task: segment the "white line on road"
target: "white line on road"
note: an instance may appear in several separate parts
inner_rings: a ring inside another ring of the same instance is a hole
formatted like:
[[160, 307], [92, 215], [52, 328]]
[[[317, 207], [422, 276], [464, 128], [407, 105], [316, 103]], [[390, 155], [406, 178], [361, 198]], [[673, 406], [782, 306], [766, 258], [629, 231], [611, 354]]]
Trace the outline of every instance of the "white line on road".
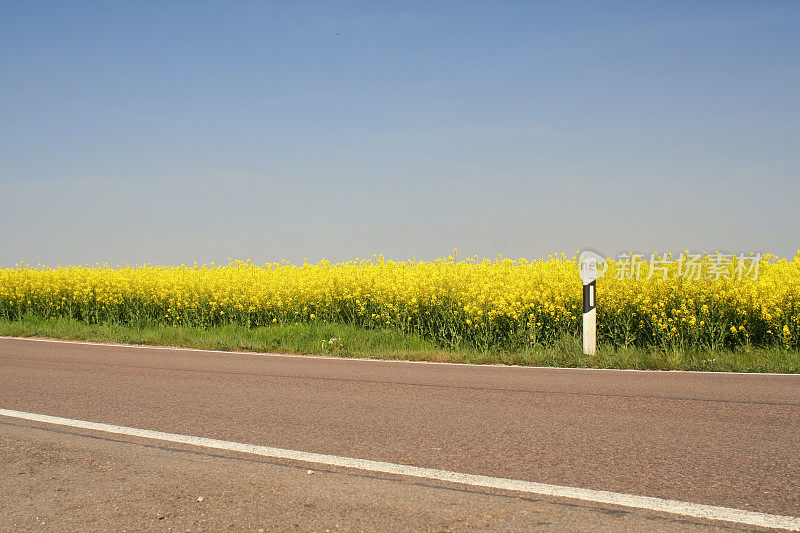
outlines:
[[800, 374], [785, 373], [755, 372], [704, 371], [684, 370], [663, 370], [563, 367], [552, 367], [528, 366], [505, 364], [483, 364], [395, 359], [381, 359], [366, 357], [343, 357], [320, 355], [218, 350], [214, 350], [183, 347], [82, 341], [35, 337], [0, 336], [1, 339], [94, 346], [103, 346], [119, 348], [127, 348], [151, 350], [167, 350], [229, 355], [260, 356], [280, 358], [309, 359], [318, 359], [357, 362], [372, 362], [396, 364], [439, 365], [470, 367], [475, 368], [495, 368], [576, 372], [632, 373], [675, 374], [695, 374], [714, 375], [727, 374], [741, 376], [761, 375], [768, 376], [790, 376], [797, 379]]
[[768, 514], [737, 509], [643, 496], [493, 477], [361, 459], [291, 450], [141, 429], [4, 409], [0, 409], [0, 415], [13, 418], [122, 435], [184, 444], [220, 450], [239, 452], [261, 456], [376, 472], [449, 482], [473, 486], [513, 491], [555, 497], [560, 497], [667, 513], [691, 517], [793, 531], [800, 531], [800, 518]]

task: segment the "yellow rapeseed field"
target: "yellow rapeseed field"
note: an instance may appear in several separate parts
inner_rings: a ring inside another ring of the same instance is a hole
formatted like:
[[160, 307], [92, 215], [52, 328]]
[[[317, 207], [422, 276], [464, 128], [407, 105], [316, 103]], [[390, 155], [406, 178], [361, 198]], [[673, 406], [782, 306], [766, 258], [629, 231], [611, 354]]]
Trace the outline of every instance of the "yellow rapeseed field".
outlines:
[[[581, 322], [581, 284], [575, 258], [560, 254], [533, 261], [505, 258], [456, 260], [452, 257], [431, 261], [389, 261], [380, 256], [338, 264], [326, 262], [298, 265], [279, 263], [260, 265], [236, 260], [224, 265], [110, 267], [106, 265], [54, 268], [24, 265], [0, 269], [0, 317], [13, 320], [29, 314], [47, 317], [71, 317], [89, 322], [154, 323], [208, 326], [231, 323], [255, 327], [281, 323], [338, 322], [373, 328], [386, 327], [417, 333], [448, 346], [470, 345], [485, 349], [549, 343], [566, 334], [578, 335]], [[666, 348], [780, 345], [790, 349], [800, 347], [800, 251], [791, 261], [768, 255], [749, 262], [734, 258], [721, 271], [718, 259], [708, 255], [694, 262], [695, 272], [679, 262], [649, 260], [639, 263], [610, 259], [605, 276], [597, 283], [598, 340], [618, 345], [657, 346]]]

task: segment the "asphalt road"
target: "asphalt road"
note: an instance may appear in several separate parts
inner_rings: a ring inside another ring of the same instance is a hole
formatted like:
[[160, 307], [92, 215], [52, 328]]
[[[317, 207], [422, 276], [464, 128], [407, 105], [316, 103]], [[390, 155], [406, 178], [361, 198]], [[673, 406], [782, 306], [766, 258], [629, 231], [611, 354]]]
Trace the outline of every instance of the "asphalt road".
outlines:
[[[798, 517], [800, 510], [800, 376], [645, 372], [473, 366], [234, 354], [0, 339], [0, 408], [196, 436], [513, 479], [655, 497]], [[0, 528], [186, 529], [419, 530], [496, 529], [592, 530], [759, 530], [753, 527], [560, 498], [544, 497], [262, 458], [0, 417]]]

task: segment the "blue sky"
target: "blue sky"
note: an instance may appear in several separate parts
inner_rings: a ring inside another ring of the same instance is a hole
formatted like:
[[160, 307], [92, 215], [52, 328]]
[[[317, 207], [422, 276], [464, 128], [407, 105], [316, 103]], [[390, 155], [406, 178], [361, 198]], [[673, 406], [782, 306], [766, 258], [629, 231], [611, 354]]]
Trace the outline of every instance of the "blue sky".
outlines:
[[459, 255], [534, 257], [592, 246], [612, 256], [624, 250], [770, 251], [791, 257], [800, 246], [800, 2], [788, 2], [21, 2], [0, 1], [0, 208], [0, 265], [10, 266], [20, 260], [53, 264], [225, 261], [230, 257], [263, 261], [344, 260], [381, 253], [390, 258], [435, 258], [459, 248]]

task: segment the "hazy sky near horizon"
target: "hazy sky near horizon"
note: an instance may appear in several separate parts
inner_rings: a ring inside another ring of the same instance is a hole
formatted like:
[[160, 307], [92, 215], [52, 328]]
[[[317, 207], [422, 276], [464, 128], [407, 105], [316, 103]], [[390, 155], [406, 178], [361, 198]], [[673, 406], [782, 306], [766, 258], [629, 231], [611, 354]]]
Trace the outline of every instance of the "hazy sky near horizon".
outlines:
[[0, 0], [0, 266], [23, 260], [33, 264], [225, 262], [230, 257], [257, 261], [345, 260], [382, 253], [389, 258], [436, 258], [458, 247], [460, 255], [534, 257], [591, 246], [612, 256], [623, 250], [770, 251], [791, 257], [800, 246], [800, 2], [31, 2]]

